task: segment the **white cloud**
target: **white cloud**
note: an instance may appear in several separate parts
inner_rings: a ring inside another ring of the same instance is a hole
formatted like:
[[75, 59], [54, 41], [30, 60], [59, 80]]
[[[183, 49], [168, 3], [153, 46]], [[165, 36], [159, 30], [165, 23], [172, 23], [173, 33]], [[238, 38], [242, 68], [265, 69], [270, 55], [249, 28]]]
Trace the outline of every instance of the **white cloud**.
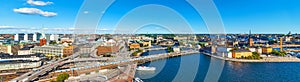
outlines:
[[57, 14], [58, 13], [45, 11], [35, 8], [20, 8], [18, 9], [13, 9], [14, 12], [24, 14], [38, 14], [42, 16], [49, 17], [56, 16]]
[[89, 13], [89, 11], [85, 11], [82, 13], [87, 14]]
[[0, 28], [14, 28], [14, 26], [0, 26]]
[[38, 6], [44, 6], [49, 5], [54, 3], [52, 2], [46, 1], [48, 2], [41, 1], [27, 0], [27, 3], [31, 5]]
[[102, 28], [97, 30], [101, 31], [109, 31], [111, 29]]

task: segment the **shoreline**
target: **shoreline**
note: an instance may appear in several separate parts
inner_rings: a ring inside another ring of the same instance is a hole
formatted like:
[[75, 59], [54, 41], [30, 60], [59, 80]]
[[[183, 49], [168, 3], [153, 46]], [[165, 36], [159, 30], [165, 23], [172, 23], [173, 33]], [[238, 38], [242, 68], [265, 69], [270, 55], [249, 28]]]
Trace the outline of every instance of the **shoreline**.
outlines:
[[284, 62], [300, 62], [300, 59], [293, 57], [263, 57], [263, 59], [257, 60], [242, 59], [229, 58], [225, 58], [220, 56], [212, 55], [208, 53], [203, 52], [199, 52], [202, 54], [215, 58], [227, 61], [238, 62], [250, 63], [253, 62], [253, 63], [258, 62], [258, 63], [261, 62], [261, 63], [268, 62], [279, 62], [277, 63]]

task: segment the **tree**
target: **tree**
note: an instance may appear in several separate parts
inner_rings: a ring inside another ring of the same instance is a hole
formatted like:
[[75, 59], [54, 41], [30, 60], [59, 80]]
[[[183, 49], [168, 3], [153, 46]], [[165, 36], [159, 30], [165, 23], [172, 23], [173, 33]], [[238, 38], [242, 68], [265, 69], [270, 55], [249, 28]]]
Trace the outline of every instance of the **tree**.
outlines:
[[69, 78], [69, 74], [65, 73], [61, 73], [63, 74], [58, 75], [56, 79], [56, 82], [65, 82], [63, 81]]
[[53, 45], [58, 43], [55, 41], [50, 41], [49, 44], [53, 44]]
[[168, 53], [174, 52], [171, 46], [169, 46], [167, 47]]
[[286, 54], [286, 52], [283, 52], [275, 50], [270, 53], [278, 56], [285, 56]]

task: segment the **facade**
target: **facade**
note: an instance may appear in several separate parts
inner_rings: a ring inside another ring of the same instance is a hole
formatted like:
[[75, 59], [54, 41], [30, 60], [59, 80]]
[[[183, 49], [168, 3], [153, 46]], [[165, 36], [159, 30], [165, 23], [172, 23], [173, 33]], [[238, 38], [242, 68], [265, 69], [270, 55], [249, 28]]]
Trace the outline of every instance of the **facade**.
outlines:
[[39, 46], [42, 46], [47, 44], [47, 40], [44, 38], [42, 39], [40, 39], [40, 43]]
[[32, 41], [36, 41], [35, 42], [40, 40], [41, 37], [42, 39], [42, 34], [40, 33], [34, 33], [32, 36]]
[[59, 35], [53, 34], [51, 34], [50, 37], [50, 41], [58, 41], [59, 37]]
[[238, 58], [245, 57], [252, 56], [252, 52], [248, 50], [234, 50], [232, 53], [232, 58]]
[[20, 45], [0, 45], [0, 52], [5, 53], [7, 53], [11, 55], [16, 55], [17, 54], [20, 47], [18, 46]]
[[270, 47], [263, 47], [262, 49], [262, 53], [265, 54], [269, 54], [274, 50]]
[[135, 49], [140, 48], [140, 44], [138, 43], [133, 43], [131, 44], [130, 45], [130, 49]]
[[0, 64], [0, 70], [7, 70], [20, 69], [33, 68], [38, 67], [42, 65], [42, 62], [40, 61], [36, 62], [31, 62], [17, 63], [4, 63]]
[[75, 41], [73, 39], [67, 38], [61, 38], [60, 41], [62, 43], [73, 43]]
[[18, 53], [18, 55], [24, 55], [33, 54], [29, 52], [31, 51], [29, 50], [19, 50]]
[[26, 34], [21, 33], [23, 34], [15, 34], [18, 35], [18, 41], [20, 41], [24, 40], [24, 35]]
[[262, 54], [262, 48], [256, 48], [256, 52], [259, 54]]
[[65, 46], [63, 49], [63, 56], [65, 57], [69, 56], [73, 54], [74, 47], [72, 46]]
[[252, 52], [256, 52], [256, 48], [250, 48], [248, 49]]
[[25, 34], [23, 38], [25, 38], [22, 40], [27, 41], [28, 41], [28, 34]]
[[97, 49], [97, 54], [98, 56], [103, 55], [107, 53], [114, 53], [119, 51], [119, 46], [113, 45], [111, 46], [99, 46]]
[[[63, 46], [37, 46], [35, 47], [30, 49], [30, 53], [39, 53], [44, 54], [48, 57], [55, 57], [53, 56], [63, 57], [64, 55], [68, 55], [70, 55], [68, 54], [72, 52], [70, 50], [69, 52], [69, 48], [67, 48], [65, 49], [66, 48]], [[68, 51], [65, 51], [65, 54], [64, 53], [64, 49]]]
[[252, 47], [254, 45], [253, 38], [249, 37], [249, 46]]
[[[4, 54], [0, 54], [0, 70], [7, 70], [18, 69], [33, 68], [38, 67], [42, 65], [42, 61], [41, 60], [45, 57], [41, 54], [36, 54], [20, 55], [14, 55]], [[7, 62], [8, 61], [10, 62]]]
[[19, 41], [19, 34], [15, 34], [14, 39], [14, 41]]
[[180, 53], [180, 48], [176, 47], [174, 47], [173, 50], [174, 52], [179, 53]]
[[143, 46], [146, 47], [151, 47], [151, 41], [146, 41], [142, 42]]

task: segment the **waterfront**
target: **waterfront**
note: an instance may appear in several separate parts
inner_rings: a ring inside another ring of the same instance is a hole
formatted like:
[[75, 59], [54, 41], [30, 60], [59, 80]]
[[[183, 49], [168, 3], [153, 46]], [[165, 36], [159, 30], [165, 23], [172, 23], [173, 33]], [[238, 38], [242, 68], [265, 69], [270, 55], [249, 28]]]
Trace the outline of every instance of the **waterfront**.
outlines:
[[[263, 81], [280, 82], [284, 81], [295, 82], [300, 80], [300, 63], [245, 63], [237, 62], [225, 61], [224, 68], [221, 75], [219, 79], [219, 81], [224, 82], [247, 82], [252, 81], [256, 82], [259, 81], [259, 82]], [[179, 69], [180, 65], [184, 67], [190, 67], [190, 66], [193, 61], [198, 61], [199, 59], [199, 66], [197, 71], [196, 78], [193, 80], [197, 82], [202, 82], [205, 78], [211, 59], [215, 59], [208, 56], [201, 54], [193, 54], [195, 55], [190, 55], [179, 57], [172, 58], [161, 60], [156, 61], [149, 63], [141, 64], [147, 66], [149, 66], [148, 65], [156, 67], [158, 69], [154, 72], [145, 72], [137, 71], [136, 76], [144, 80], [142, 81], [149, 82], [166, 82], [173, 81]], [[188, 80], [189, 79], [183, 78], [180, 79], [184, 80]], [[192, 74], [190, 75], [184, 75], [187, 76], [192, 76]], [[190, 60], [188, 61], [181, 61], [183, 60]], [[218, 59], [215, 60], [219, 61]]]

